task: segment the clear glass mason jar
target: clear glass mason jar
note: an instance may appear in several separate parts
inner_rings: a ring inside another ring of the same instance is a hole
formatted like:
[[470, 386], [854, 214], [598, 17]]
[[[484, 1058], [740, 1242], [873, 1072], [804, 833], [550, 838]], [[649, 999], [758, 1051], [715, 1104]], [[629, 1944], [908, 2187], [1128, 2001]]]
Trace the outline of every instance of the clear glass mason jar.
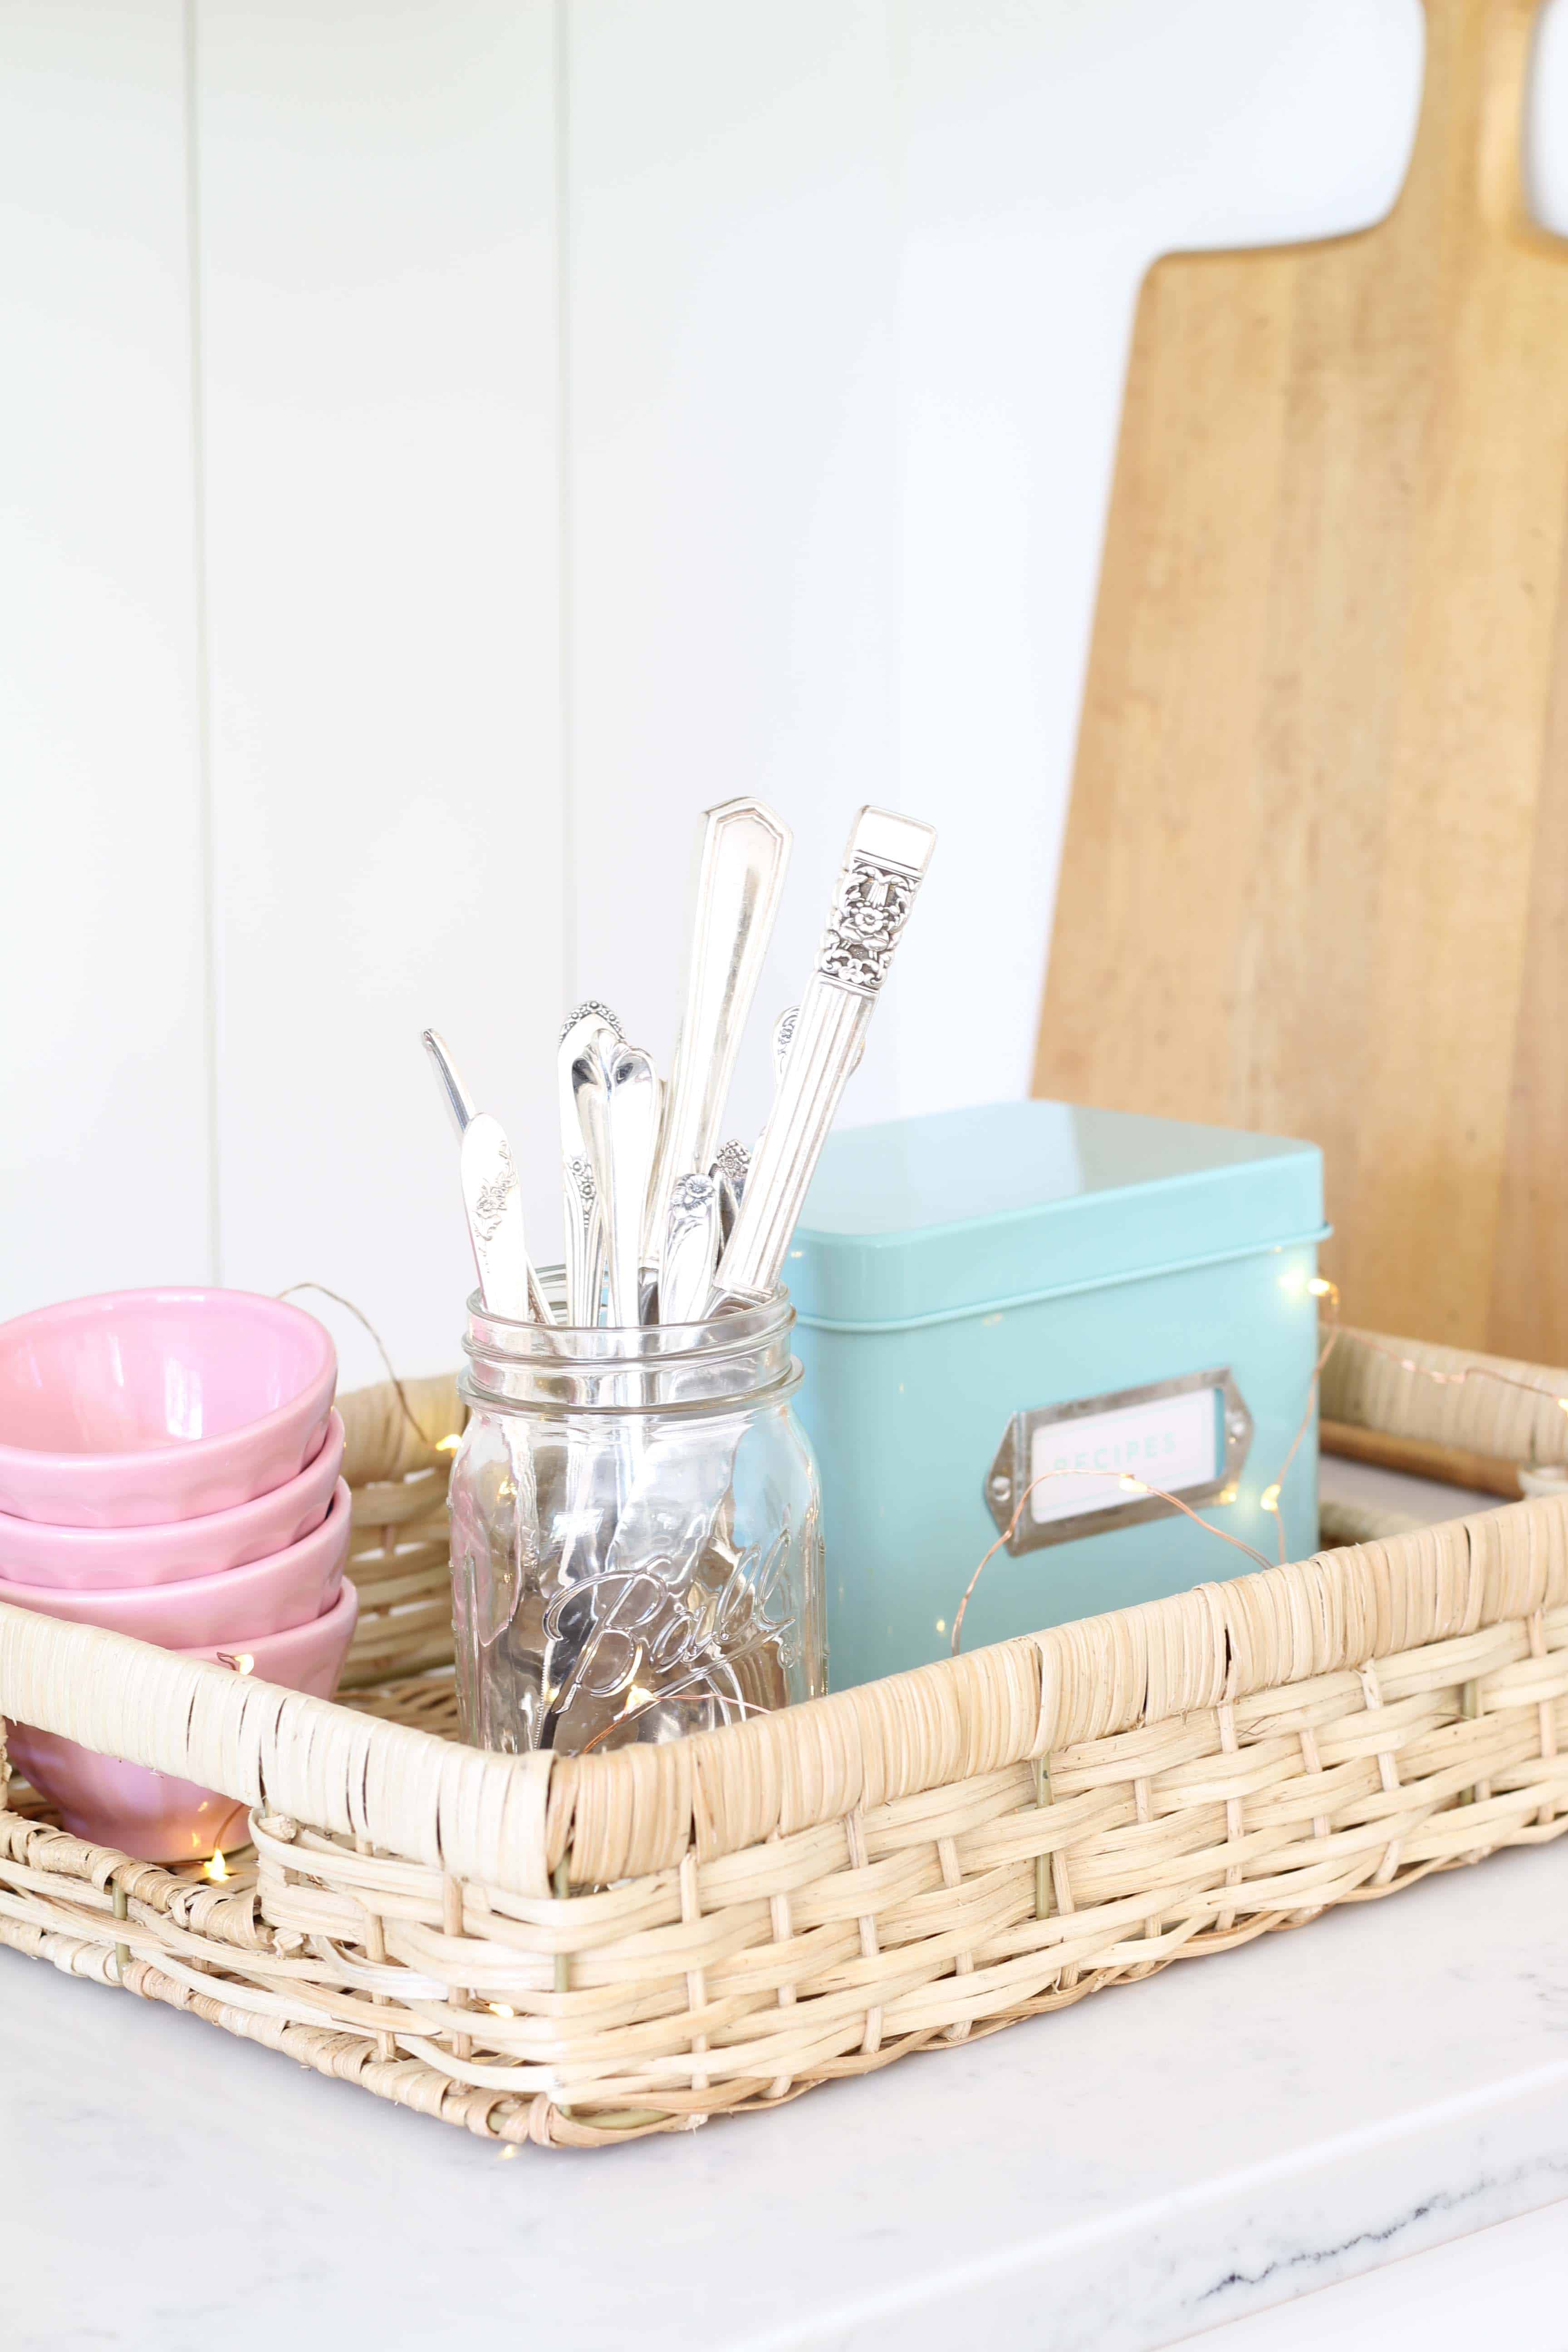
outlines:
[[[815, 1460], [790, 1402], [802, 1373], [790, 1350], [795, 1312], [782, 1289], [767, 1303], [691, 1326], [577, 1329], [494, 1318], [470, 1298], [463, 1391], [471, 1412], [450, 1480], [455, 1640], [462, 1732], [470, 1744], [510, 1753], [548, 1747], [571, 1754], [673, 1738], [818, 1695], [826, 1685], [820, 1494]], [[560, 1278], [545, 1276], [546, 1297], [560, 1310]]]

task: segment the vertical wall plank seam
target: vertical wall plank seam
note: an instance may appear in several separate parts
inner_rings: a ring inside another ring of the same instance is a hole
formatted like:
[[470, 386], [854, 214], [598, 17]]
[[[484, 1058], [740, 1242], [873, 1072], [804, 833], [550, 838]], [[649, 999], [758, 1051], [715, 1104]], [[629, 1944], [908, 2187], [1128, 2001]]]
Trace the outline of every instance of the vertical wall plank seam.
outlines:
[[202, 877], [202, 960], [204, 999], [204, 1078], [206, 1121], [207, 1276], [215, 1285], [223, 1281], [219, 1150], [216, 869], [211, 740], [211, 691], [206, 548], [207, 538], [204, 337], [203, 331], [198, 0], [184, 0], [184, 162], [187, 254], [187, 314], [189, 343], [196, 740], [199, 846]]
[[574, 803], [574, 645], [572, 453], [572, 308], [570, 175], [571, 88], [570, 71], [571, 0], [553, 0], [556, 327], [556, 443], [558, 561], [557, 566], [562, 891], [562, 988], [563, 1014], [578, 999], [577, 826]]

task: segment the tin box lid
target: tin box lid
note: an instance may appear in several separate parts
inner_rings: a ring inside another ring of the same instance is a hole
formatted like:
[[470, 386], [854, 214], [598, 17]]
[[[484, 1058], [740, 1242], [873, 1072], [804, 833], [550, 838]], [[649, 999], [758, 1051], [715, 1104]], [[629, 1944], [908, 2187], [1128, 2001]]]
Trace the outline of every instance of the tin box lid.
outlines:
[[871, 1328], [910, 1323], [1223, 1259], [1323, 1234], [1321, 1151], [1307, 1142], [1040, 1100], [988, 1105], [841, 1131], [826, 1143], [786, 1260], [785, 1277], [803, 1321]]

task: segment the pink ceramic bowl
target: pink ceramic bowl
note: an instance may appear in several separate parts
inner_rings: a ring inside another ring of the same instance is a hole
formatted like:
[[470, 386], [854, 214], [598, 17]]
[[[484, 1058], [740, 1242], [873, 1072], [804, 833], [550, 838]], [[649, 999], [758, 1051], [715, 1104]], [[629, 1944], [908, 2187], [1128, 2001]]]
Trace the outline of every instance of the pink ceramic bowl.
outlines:
[[[153, 1862], [190, 1861], [245, 1844], [248, 1837], [246, 1807], [225, 1795], [155, 1771], [104, 1757], [65, 1738], [21, 1726], [7, 1726], [11, 1760], [54, 1806], [64, 1826], [77, 1836]], [[359, 1608], [356, 1589], [345, 1580], [334, 1605], [315, 1622], [246, 1643], [256, 1677], [321, 1697], [331, 1696], [352, 1639]], [[217, 1658], [216, 1646], [188, 1651], [192, 1656]]]
[[352, 1533], [350, 1489], [339, 1480], [326, 1519], [297, 1542], [268, 1557], [205, 1576], [169, 1584], [78, 1591], [0, 1580], [0, 1601], [77, 1622], [94, 1624], [164, 1647], [185, 1649], [203, 1643], [229, 1643], [281, 1632], [319, 1617], [337, 1599]]
[[[60, 1527], [0, 1513], [0, 1581], [88, 1595], [205, 1579], [284, 1550], [321, 1526], [328, 1512], [340, 1475], [344, 1444], [343, 1424], [334, 1410], [329, 1416], [326, 1438], [314, 1458], [296, 1478], [235, 1508], [156, 1527], [116, 1528]], [[23, 1605], [46, 1606], [42, 1599]]]
[[336, 1366], [332, 1340], [315, 1318], [286, 1302], [235, 1290], [170, 1289], [110, 1294], [46, 1308], [0, 1325], [0, 1512], [55, 1525], [97, 1528], [149, 1527], [229, 1510], [296, 1478], [320, 1450], [331, 1404]]

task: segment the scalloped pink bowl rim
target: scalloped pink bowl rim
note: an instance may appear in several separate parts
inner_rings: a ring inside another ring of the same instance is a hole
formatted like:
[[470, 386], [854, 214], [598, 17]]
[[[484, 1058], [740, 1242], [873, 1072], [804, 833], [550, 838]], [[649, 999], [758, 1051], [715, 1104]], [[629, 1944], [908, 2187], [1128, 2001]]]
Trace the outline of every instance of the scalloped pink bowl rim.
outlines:
[[0, 1583], [84, 1593], [175, 1585], [267, 1559], [300, 1542], [321, 1526], [330, 1509], [341, 1474], [344, 1445], [343, 1423], [335, 1409], [330, 1412], [322, 1445], [295, 1478], [233, 1508], [155, 1526], [70, 1528], [0, 1513]]
[[47, 1307], [0, 1324], [0, 1429], [5, 1428], [7, 1385], [6, 1364], [31, 1342], [62, 1359], [74, 1331], [122, 1324], [121, 1347], [133, 1346], [137, 1323], [143, 1325], [143, 1356], [133, 1364], [133, 1377], [144, 1380], [151, 1355], [145, 1334], [184, 1314], [191, 1346], [216, 1383], [243, 1383], [250, 1370], [257, 1329], [268, 1330], [301, 1356], [300, 1384], [281, 1403], [206, 1437], [141, 1443], [91, 1453], [34, 1447], [0, 1440], [0, 1512], [52, 1525], [95, 1528], [153, 1526], [231, 1510], [296, 1478], [321, 1449], [335, 1388], [337, 1357], [331, 1337], [316, 1318], [287, 1301], [232, 1289], [163, 1287], [99, 1295]]
[[69, 1622], [92, 1624], [166, 1648], [189, 1649], [206, 1643], [230, 1644], [283, 1633], [319, 1618], [337, 1600], [352, 1538], [352, 1497], [346, 1483], [338, 1479], [325, 1518], [300, 1540], [270, 1555], [205, 1576], [171, 1583], [81, 1591], [43, 1587], [0, 1579], [0, 1601]]
[[[54, 1806], [66, 1828], [80, 1838], [155, 1863], [195, 1860], [248, 1843], [247, 1814], [244, 1803], [170, 1775], [102, 1756], [67, 1738], [8, 1723], [7, 1738], [14, 1763]], [[359, 1595], [346, 1578], [331, 1610], [310, 1622], [245, 1645], [254, 1657], [255, 1677], [325, 1699], [333, 1696], [357, 1622]], [[195, 1648], [182, 1654], [215, 1660], [226, 1643]]]

